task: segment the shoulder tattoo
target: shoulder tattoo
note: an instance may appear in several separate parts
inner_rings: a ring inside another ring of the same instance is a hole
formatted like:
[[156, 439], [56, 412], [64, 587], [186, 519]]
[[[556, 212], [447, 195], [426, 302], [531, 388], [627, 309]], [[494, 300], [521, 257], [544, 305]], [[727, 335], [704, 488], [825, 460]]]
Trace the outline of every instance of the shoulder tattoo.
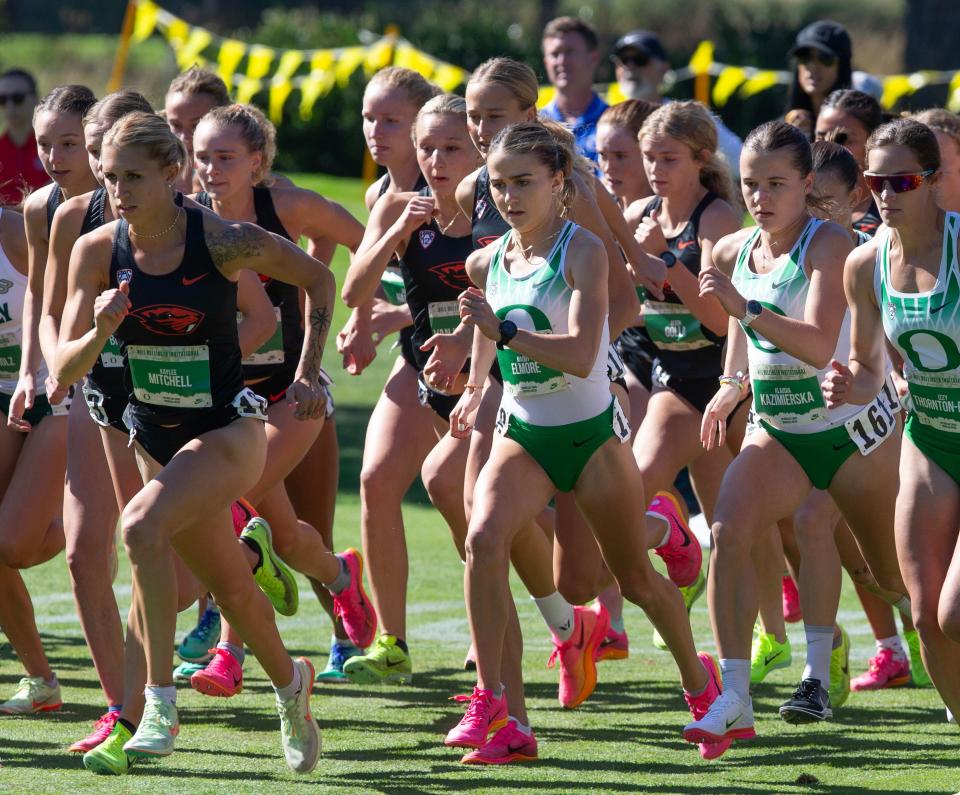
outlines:
[[233, 261], [253, 258], [259, 256], [263, 250], [265, 233], [251, 224], [227, 224], [208, 236], [206, 241], [208, 249], [215, 264], [219, 267]]

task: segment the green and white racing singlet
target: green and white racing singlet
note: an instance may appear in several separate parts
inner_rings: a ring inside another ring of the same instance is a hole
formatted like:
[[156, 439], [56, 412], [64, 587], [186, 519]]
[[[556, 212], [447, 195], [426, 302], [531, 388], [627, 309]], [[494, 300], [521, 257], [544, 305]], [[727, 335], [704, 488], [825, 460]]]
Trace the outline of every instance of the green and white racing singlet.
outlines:
[[909, 385], [913, 415], [925, 428], [960, 435], [960, 264], [957, 250], [960, 215], [946, 212], [941, 261], [936, 282], [930, 291], [919, 293], [903, 293], [892, 287], [889, 261], [890, 229], [881, 229], [874, 279], [875, 292], [886, 336], [905, 360], [903, 374]]
[[[606, 372], [607, 352], [609, 345], [609, 325], [605, 317], [601, 342], [589, 376], [582, 378], [548, 367], [508, 348], [497, 353], [504, 384], [503, 407], [518, 418], [536, 425], [554, 426], [577, 422], [597, 415], [610, 405], [610, 387]], [[486, 299], [500, 319], [513, 321], [519, 329], [546, 334], [569, 334], [569, 310], [572, 291], [566, 279], [564, 263], [568, 247], [578, 227], [568, 220], [561, 229], [551, 251], [540, 268], [522, 277], [514, 277], [504, 267], [504, 254], [513, 234], [509, 232], [494, 243], [486, 287]]]
[[[752, 328], [742, 327], [748, 339], [748, 360], [756, 416], [778, 430], [799, 434], [811, 434], [836, 427], [861, 411], [861, 406], [845, 405], [828, 410], [821, 392], [820, 385], [828, 369], [820, 370], [784, 352]], [[750, 266], [751, 254], [760, 236], [760, 229], [756, 228], [749, 236], [739, 251], [732, 279], [734, 286], [748, 300], [758, 300], [768, 311], [799, 320], [803, 320], [809, 285], [809, 280], [804, 268], [804, 258], [816, 231], [824, 222], [811, 217], [782, 266], [768, 273], [758, 274]], [[845, 363], [849, 356], [849, 311], [846, 311], [833, 357]]]

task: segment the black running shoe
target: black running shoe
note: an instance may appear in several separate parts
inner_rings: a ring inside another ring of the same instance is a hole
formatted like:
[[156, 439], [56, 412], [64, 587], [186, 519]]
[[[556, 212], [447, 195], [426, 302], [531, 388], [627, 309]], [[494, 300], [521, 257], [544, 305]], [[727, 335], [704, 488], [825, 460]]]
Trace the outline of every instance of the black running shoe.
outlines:
[[813, 678], [803, 679], [791, 698], [779, 708], [780, 717], [785, 721], [792, 724], [810, 723], [827, 719], [833, 717], [828, 693], [822, 688], [820, 680]]

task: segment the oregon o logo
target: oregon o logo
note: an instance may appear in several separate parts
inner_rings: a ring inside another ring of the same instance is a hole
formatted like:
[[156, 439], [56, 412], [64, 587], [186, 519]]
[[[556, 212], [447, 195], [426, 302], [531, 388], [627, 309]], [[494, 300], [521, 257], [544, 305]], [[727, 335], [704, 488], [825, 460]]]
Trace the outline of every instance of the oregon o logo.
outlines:
[[515, 323], [519, 329], [540, 332], [552, 332], [552, 327], [548, 317], [537, 307], [521, 304], [515, 304], [502, 307], [496, 311], [496, 315], [502, 320], [508, 319]]
[[[960, 350], [955, 342], [950, 336], [936, 331], [923, 329], [916, 329], [902, 333], [898, 339], [898, 344], [903, 350], [912, 366], [919, 371], [934, 373], [949, 371], [960, 368]], [[921, 352], [914, 347], [913, 338], [919, 335], [923, 335], [927, 338], [920, 341], [929, 348], [933, 340], [939, 346], [942, 352], [942, 356], [931, 356], [929, 351], [923, 351], [926, 355], [926, 362]], [[938, 367], [929, 365], [935, 365], [940, 361], [944, 361], [943, 365]]]

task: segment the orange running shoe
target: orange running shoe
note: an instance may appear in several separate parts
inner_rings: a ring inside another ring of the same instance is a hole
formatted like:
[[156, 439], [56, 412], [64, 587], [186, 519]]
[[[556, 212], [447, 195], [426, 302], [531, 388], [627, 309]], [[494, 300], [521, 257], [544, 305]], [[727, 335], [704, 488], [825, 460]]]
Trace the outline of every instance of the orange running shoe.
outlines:
[[579, 606], [574, 606], [574, 625], [572, 634], [568, 640], [562, 641], [553, 636], [554, 649], [548, 661], [548, 668], [553, 668], [559, 661], [560, 673], [559, 696], [560, 705], [571, 710], [578, 706], [590, 696], [596, 685], [596, 650], [609, 632], [609, 613], [599, 602], [595, 609]]

